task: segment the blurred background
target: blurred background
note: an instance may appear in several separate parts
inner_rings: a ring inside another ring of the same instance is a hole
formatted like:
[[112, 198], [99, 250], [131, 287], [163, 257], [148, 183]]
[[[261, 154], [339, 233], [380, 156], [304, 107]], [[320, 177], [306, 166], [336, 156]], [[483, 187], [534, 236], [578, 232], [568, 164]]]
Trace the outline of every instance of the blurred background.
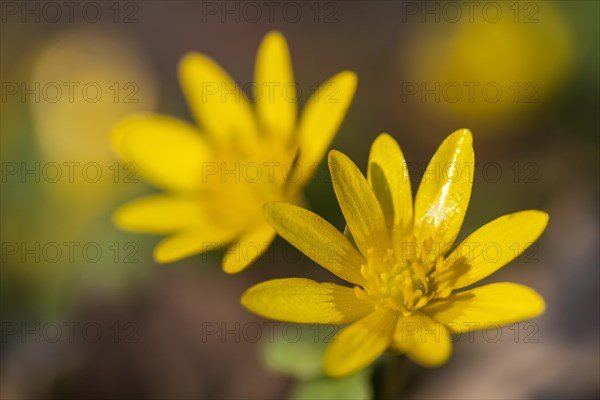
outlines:
[[[443, 138], [460, 127], [473, 131], [476, 160], [474, 191], [460, 238], [500, 215], [532, 207], [550, 213], [549, 227], [533, 249], [486, 280], [525, 283], [543, 294], [548, 310], [531, 325], [521, 324], [472, 338], [460, 337], [450, 363], [433, 371], [408, 364], [403, 367], [404, 395], [409, 398], [597, 398], [600, 393], [598, 204], [599, 62], [599, 3], [592, 1], [464, 2], [406, 1], [293, 2], [108, 1], [82, 2], [2, 1], [1, 6], [1, 243], [1, 395], [5, 399], [100, 398], [363, 398], [380, 394], [377, 383], [384, 371], [378, 366], [342, 382], [325, 380], [320, 369], [322, 329], [267, 323], [239, 306], [240, 294], [251, 285], [265, 279], [298, 276], [330, 281], [332, 277], [278, 238], [267, 256], [239, 275], [227, 276], [221, 272], [219, 255], [200, 255], [161, 266], [152, 261], [152, 249], [161, 237], [121, 232], [111, 224], [111, 214], [119, 204], [157, 190], [136, 177], [133, 167], [119, 164], [109, 144], [109, 129], [120, 117], [139, 111], [159, 112], [192, 121], [176, 77], [177, 61], [189, 50], [213, 56], [242, 85], [252, 82], [256, 50], [266, 32], [280, 30], [288, 41], [302, 105], [317, 85], [343, 69], [353, 70], [360, 76], [357, 93], [332, 147], [347, 153], [364, 172], [370, 144], [379, 133], [388, 132], [399, 141], [411, 169], [414, 191], [427, 162]], [[344, 222], [328, 179], [319, 179], [306, 188], [310, 208], [343, 230]]]

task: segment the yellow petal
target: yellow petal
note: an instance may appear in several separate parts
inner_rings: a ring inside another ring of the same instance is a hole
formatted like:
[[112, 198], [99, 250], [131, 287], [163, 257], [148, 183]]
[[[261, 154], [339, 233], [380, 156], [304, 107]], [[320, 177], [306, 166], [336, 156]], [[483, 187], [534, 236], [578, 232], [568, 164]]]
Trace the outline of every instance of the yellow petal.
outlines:
[[282, 139], [284, 143], [287, 143], [295, 127], [297, 110], [296, 91], [288, 47], [284, 37], [278, 32], [270, 32], [263, 40], [257, 55], [255, 77], [255, 82], [258, 88], [256, 95], [256, 111], [263, 130], [268, 134]]
[[269, 247], [276, 234], [272, 227], [263, 219], [251, 227], [234, 242], [226, 251], [223, 260], [223, 271], [229, 274], [234, 274], [242, 271], [258, 259]]
[[471, 193], [474, 167], [474, 155], [472, 145], [472, 133], [466, 129], [462, 129], [455, 132], [445, 139], [432, 158], [424, 174], [417, 192], [415, 203], [414, 218], [415, 232], [418, 242], [431, 238], [436, 246], [442, 249], [449, 243], [453, 243], [459, 231], [465, 216]]
[[446, 326], [420, 313], [414, 313], [408, 317], [401, 316], [398, 322], [394, 335], [394, 340], [393, 345], [398, 349], [405, 352], [410, 359], [419, 364], [428, 367], [435, 367], [444, 364], [449, 358], [452, 352], [452, 340], [450, 332]]
[[490, 275], [517, 257], [537, 240], [548, 224], [548, 215], [544, 212], [533, 210], [527, 210], [503, 216], [485, 225], [466, 238], [447, 258], [447, 262], [451, 262], [462, 268], [454, 268], [449, 265], [449, 272], [456, 272], [447, 275], [450, 281], [450, 286], [456, 288], [462, 288], [478, 281]]
[[367, 366], [383, 353], [391, 343], [393, 333], [398, 317], [396, 313], [391, 312], [384, 308], [380, 308], [358, 321], [350, 325], [337, 334], [327, 349], [324, 356], [324, 367], [327, 374], [333, 376], [343, 376], [351, 374]]
[[352, 283], [364, 286], [365, 281], [360, 271], [362, 266], [365, 262], [364, 258], [338, 230], [321, 217], [307, 210], [290, 204], [280, 203], [267, 203], [264, 208], [266, 218], [279, 234], [291, 244], [314, 261], [342, 279]]
[[127, 167], [132, 173], [131, 179], [135, 179], [138, 174], [150, 182], [162, 188], [180, 190], [193, 190], [199, 188], [202, 184], [202, 172], [203, 163], [209, 160], [210, 153], [209, 149], [197, 130], [187, 123], [170, 117], [159, 115], [134, 115], [120, 121], [114, 128], [112, 132], [113, 144], [123, 161], [134, 163]]
[[250, 155], [256, 149], [258, 136], [256, 124], [250, 105], [238, 86], [233, 80], [217, 63], [207, 56], [197, 53], [189, 53], [184, 56], [180, 63], [179, 70], [179, 78], [184, 92], [188, 100], [192, 113], [198, 122], [214, 139], [217, 143], [235, 148]]
[[375, 140], [370, 151], [368, 169], [368, 180], [382, 208], [390, 232], [398, 231], [397, 237], [403, 237], [402, 233], [412, 228], [413, 206], [410, 178], [404, 156], [397, 142], [388, 133], [382, 133]]
[[348, 157], [338, 151], [332, 150], [329, 154], [329, 167], [336, 196], [351, 233], [360, 251], [367, 257], [375, 251], [380, 256], [384, 256], [390, 248], [390, 242], [383, 213], [380, 205], [371, 188], [358, 168]]
[[251, 311], [264, 317], [277, 320], [299, 323], [341, 324], [351, 322], [363, 317], [373, 310], [372, 305], [368, 302], [357, 298], [353, 289], [330, 283], [319, 283], [312, 280], [301, 278], [288, 278], [271, 280], [257, 284], [246, 291], [241, 298], [242, 305]]
[[114, 223], [122, 229], [138, 232], [159, 233], [169, 233], [184, 229], [196, 224], [199, 225], [206, 219], [205, 212], [197, 198], [166, 195], [156, 195], [135, 200], [120, 207], [113, 216]]
[[193, 255], [206, 252], [223, 250], [227, 244], [234, 239], [237, 232], [230, 227], [208, 225], [199, 227], [193, 227], [170, 236], [160, 242], [154, 249], [154, 258], [157, 263], [167, 263], [174, 262]]
[[300, 186], [312, 178], [315, 168], [321, 161], [336, 134], [338, 129], [341, 124], [354, 95], [357, 83], [357, 77], [353, 72], [345, 71], [334, 76], [320, 86], [315, 94], [313, 93], [304, 108], [300, 120], [298, 131], [298, 140], [300, 152], [297, 162], [303, 178], [297, 181]]
[[474, 329], [490, 328], [521, 321], [538, 316], [545, 310], [545, 304], [543, 298], [531, 288], [513, 283], [494, 283], [452, 295], [442, 300], [435, 301], [427, 305], [422, 311], [438, 321], [446, 325], [454, 332], [467, 332]]

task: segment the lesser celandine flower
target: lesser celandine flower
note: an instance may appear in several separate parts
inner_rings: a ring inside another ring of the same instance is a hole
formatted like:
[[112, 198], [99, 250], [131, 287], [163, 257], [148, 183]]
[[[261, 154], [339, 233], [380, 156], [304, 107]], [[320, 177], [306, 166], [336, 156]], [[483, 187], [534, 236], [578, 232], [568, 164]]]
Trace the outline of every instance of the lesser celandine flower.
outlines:
[[339, 73], [320, 86], [308, 100], [301, 116], [297, 118], [297, 98], [301, 95], [294, 82], [288, 47], [282, 35], [271, 31], [259, 47], [255, 70], [255, 105], [254, 109], [229, 76], [215, 61], [204, 55], [195, 53], [186, 55], [180, 63], [179, 77], [192, 112], [200, 127], [164, 115], [137, 115], [124, 120], [114, 130], [115, 147], [123, 160], [136, 163], [143, 178], [168, 192], [136, 200], [120, 208], [115, 215], [116, 224], [127, 230], [170, 235], [155, 247], [154, 257], [159, 262], [170, 262], [198, 253], [218, 248], [222, 244], [233, 244], [224, 254], [223, 269], [229, 273], [239, 272], [252, 262], [271, 242], [276, 234], [263, 217], [262, 206], [269, 201], [298, 202], [301, 191], [314, 173], [314, 166], [321, 160], [343, 119], [356, 88], [356, 75], [348, 71]]
[[339, 332], [324, 354], [324, 365], [327, 373], [336, 376], [349, 374], [369, 364], [389, 347], [405, 353], [414, 361], [425, 366], [437, 366], [447, 361], [451, 353], [450, 333], [510, 323], [537, 316], [544, 310], [544, 300], [532, 289], [513, 283], [494, 283], [454, 293], [488, 276], [512, 260], [537, 239], [547, 225], [548, 217], [544, 212], [532, 210], [502, 216], [478, 229], [455, 248], [451, 249], [464, 219], [471, 192], [474, 161], [471, 132], [460, 129], [445, 139], [431, 160], [420, 184], [413, 207], [410, 183], [403, 154], [392, 136], [381, 134], [371, 148], [366, 180], [353, 162], [340, 152], [330, 151], [329, 163], [334, 189], [351, 235], [347, 237], [314, 213], [290, 204], [270, 203], [265, 206], [265, 214], [277, 232], [306, 255], [334, 274], [355, 286], [349, 287], [298, 278], [272, 280], [253, 286], [242, 297], [242, 304], [252, 311], [268, 318], [299, 323], [351, 324]]

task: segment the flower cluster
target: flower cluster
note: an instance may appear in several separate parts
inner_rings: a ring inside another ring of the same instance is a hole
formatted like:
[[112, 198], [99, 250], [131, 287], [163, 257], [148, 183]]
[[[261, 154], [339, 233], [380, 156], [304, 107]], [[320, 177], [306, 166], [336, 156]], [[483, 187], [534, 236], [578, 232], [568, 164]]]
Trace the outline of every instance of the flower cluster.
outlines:
[[[348, 157], [333, 149], [328, 159], [335, 194], [348, 226], [344, 234], [318, 215], [298, 206], [302, 190], [312, 176], [309, 172], [294, 181], [278, 174], [255, 180], [207, 179], [207, 166], [223, 165], [289, 163], [306, 172], [324, 156], [353, 98], [357, 79], [352, 72], [341, 72], [328, 81], [337, 87], [336, 102], [309, 102], [298, 119], [296, 105], [281, 93], [257, 98], [254, 106], [239, 92], [229, 97], [211, 96], [215, 87], [237, 88], [233, 81], [213, 60], [199, 53], [185, 56], [178, 71], [183, 89], [200, 128], [170, 117], [158, 115], [138, 115], [125, 119], [113, 131], [114, 146], [122, 159], [139, 165], [139, 174], [168, 193], [142, 198], [120, 208], [115, 215], [116, 224], [124, 229], [168, 235], [154, 250], [157, 262], [171, 262], [203, 251], [203, 243], [270, 243], [276, 233], [327, 270], [350, 284], [345, 286], [302, 278], [277, 279], [260, 283], [247, 290], [240, 301], [247, 309], [266, 318], [297, 323], [350, 324], [339, 333], [324, 355], [325, 372], [333, 376], [344, 376], [362, 369], [391, 347], [424, 366], [438, 366], [447, 361], [452, 352], [451, 334], [489, 323], [506, 324], [537, 316], [544, 311], [544, 300], [533, 289], [513, 283], [496, 283], [470, 288], [514, 259], [540, 236], [549, 221], [546, 213], [534, 210], [517, 212], [494, 219], [454, 246], [468, 207], [472, 188], [474, 157], [471, 131], [462, 128], [447, 137], [434, 155], [413, 200], [409, 174], [403, 154], [397, 142], [388, 134], [380, 134], [371, 147], [366, 178]], [[255, 83], [276, 83], [282, 87], [293, 81], [289, 52], [284, 38], [274, 31], [265, 37], [257, 54]], [[226, 273], [238, 273], [254, 261], [225, 254], [222, 267]], [[425, 179], [439, 165], [456, 165], [442, 179]], [[493, 242], [500, 252], [492, 259], [484, 254], [485, 244]], [[473, 242], [484, 246], [469, 247]]]

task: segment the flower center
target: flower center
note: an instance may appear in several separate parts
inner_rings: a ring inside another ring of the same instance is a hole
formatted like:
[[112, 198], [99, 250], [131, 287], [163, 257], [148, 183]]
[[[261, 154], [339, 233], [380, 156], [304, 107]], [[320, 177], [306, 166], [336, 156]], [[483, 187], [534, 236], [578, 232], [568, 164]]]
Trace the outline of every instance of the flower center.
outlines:
[[[361, 267], [361, 273], [367, 282], [364, 288], [355, 288], [357, 296], [368, 299], [378, 305], [392, 308], [401, 312], [405, 315], [410, 315], [413, 310], [423, 307], [436, 293], [436, 273], [439, 266], [443, 266], [443, 260], [441, 255], [436, 255], [430, 252], [406, 251], [411, 246], [402, 246], [402, 251], [396, 252], [389, 248], [384, 256], [377, 255], [373, 252], [367, 257], [367, 263]], [[430, 239], [420, 245], [425, 249], [430, 248]]]

